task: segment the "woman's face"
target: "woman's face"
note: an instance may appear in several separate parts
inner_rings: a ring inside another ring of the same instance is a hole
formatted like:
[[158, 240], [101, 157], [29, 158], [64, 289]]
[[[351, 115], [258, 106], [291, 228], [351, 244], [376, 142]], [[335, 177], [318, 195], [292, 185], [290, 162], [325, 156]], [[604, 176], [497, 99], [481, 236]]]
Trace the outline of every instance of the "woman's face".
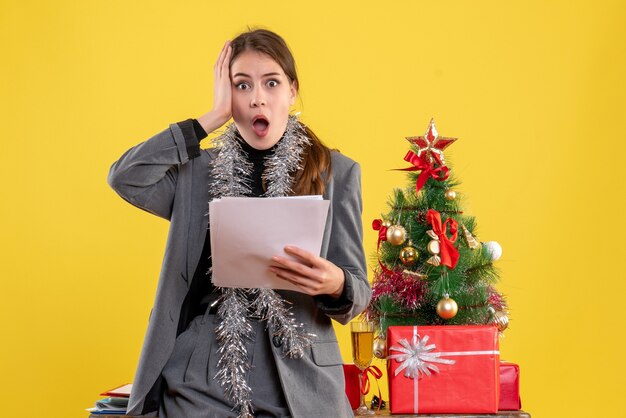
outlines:
[[290, 106], [294, 104], [297, 92], [294, 83], [291, 83], [279, 64], [267, 55], [256, 51], [246, 50], [237, 56], [233, 62], [230, 69], [232, 84], [232, 115], [236, 126], [245, 141], [255, 149], [262, 150], [270, 148], [277, 143], [285, 131], [289, 114]]

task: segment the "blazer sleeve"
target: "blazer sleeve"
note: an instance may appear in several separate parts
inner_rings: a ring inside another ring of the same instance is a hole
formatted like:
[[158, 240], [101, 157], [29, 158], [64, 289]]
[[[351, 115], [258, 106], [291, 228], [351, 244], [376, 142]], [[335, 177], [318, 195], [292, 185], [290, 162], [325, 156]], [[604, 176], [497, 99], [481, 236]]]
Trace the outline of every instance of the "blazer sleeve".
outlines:
[[[200, 155], [200, 143], [202, 133], [191, 118], [187, 120], [172, 124], [166, 129], [143, 142], [127, 150], [110, 168], [107, 179], [108, 183], [122, 198], [135, 206], [170, 221], [179, 166]], [[207, 136], [205, 132], [203, 137]]]
[[369, 303], [371, 298], [371, 289], [367, 277], [366, 261], [363, 246], [362, 208], [361, 185], [361, 173], [359, 164], [354, 162], [341, 178], [334, 178], [334, 195], [332, 200], [333, 216], [330, 240], [327, 255], [327, 259], [335, 264], [343, 270], [345, 278], [344, 290], [339, 299], [335, 300], [327, 295], [315, 296], [318, 307], [327, 315], [344, 325], [363, 311]]

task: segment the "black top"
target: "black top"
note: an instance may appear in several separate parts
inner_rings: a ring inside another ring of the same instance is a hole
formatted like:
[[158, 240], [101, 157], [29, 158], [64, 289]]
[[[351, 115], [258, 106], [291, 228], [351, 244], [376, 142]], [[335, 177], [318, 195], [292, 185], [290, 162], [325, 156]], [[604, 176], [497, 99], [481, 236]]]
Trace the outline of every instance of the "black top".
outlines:
[[[181, 308], [177, 333], [177, 336], [184, 331], [195, 316], [204, 314], [208, 306], [221, 296], [211, 282], [208, 271], [211, 266], [210, 253], [210, 234], [207, 230], [206, 238], [197, 268], [192, 279], [188, 292]], [[242, 148], [245, 152], [249, 161], [253, 164], [251, 176], [251, 192], [248, 197], [260, 197], [264, 192], [262, 184], [262, 174], [264, 169], [265, 157], [274, 152], [276, 145], [266, 150], [257, 150], [251, 146], [239, 137]], [[196, 119], [188, 119], [178, 123], [184, 136], [189, 158], [191, 159], [200, 156], [200, 141], [208, 136], [200, 124]], [[349, 310], [352, 303], [346, 296], [346, 285], [344, 291], [337, 300], [328, 295], [318, 295], [314, 297], [319, 305], [323, 305], [327, 309], [332, 309], [338, 312]]]

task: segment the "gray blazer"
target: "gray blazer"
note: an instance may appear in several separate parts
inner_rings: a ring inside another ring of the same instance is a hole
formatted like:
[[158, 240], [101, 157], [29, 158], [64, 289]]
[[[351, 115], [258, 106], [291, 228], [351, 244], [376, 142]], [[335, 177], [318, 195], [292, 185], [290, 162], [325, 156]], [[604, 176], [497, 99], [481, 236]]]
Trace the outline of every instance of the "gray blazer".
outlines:
[[[108, 183], [123, 199], [140, 208], [170, 221], [169, 231], [154, 304], [151, 313], [129, 403], [127, 414], [157, 416], [158, 405], [146, 401], [146, 396], [153, 388], [173, 350], [181, 308], [200, 257], [207, 231], [210, 174], [209, 164], [216, 154], [214, 149], [198, 151], [198, 141], [194, 134], [183, 133], [181, 125], [175, 124], [127, 151], [109, 168]], [[323, 297], [313, 297], [293, 291], [279, 291], [284, 299], [290, 301], [297, 321], [304, 323], [307, 331], [316, 335], [310, 351], [301, 359], [284, 358], [280, 349], [272, 346], [281, 381], [290, 410], [294, 417], [353, 417], [344, 390], [343, 362], [330, 318], [345, 324], [365, 309], [372, 295], [366, 275], [366, 263], [362, 244], [361, 197], [360, 166], [340, 153], [332, 151], [332, 173], [324, 198], [331, 202], [324, 234], [321, 255], [342, 268], [345, 273], [346, 298], [349, 302], [343, 306], [334, 306]]]

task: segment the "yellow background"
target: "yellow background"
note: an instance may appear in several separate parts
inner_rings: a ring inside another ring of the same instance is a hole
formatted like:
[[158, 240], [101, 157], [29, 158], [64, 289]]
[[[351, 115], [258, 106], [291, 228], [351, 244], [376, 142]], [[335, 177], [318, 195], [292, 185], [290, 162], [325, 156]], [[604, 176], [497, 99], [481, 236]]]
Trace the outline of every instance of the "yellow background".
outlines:
[[[520, 363], [523, 407], [535, 417], [625, 416], [624, 316], [623, 161], [625, 122], [626, 7], [622, 1], [495, 1], [289, 2], [41, 1], [0, 2], [2, 128], [0, 174], [2, 178], [0, 292], [0, 414], [7, 417], [45, 416], [54, 417], [85, 417], [101, 391], [132, 380], [154, 295], [169, 224], [124, 202], [105, 183], [109, 166], [127, 149], [177, 121], [204, 114], [212, 105], [212, 66], [224, 41], [251, 25], [262, 25], [283, 35], [295, 53], [301, 79], [301, 116], [327, 143], [362, 163], [366, 251], [372, 254], [376, 234], [368, 228], [372, 219], [387, 211], [386, 200], [394, 187], [406, 185], [404, 174], [389, 170], [405, 166], [406, 136], [423, 134], [430, 118], [434, 116], [441, 135], [461, 138], [445, 152], [462, 184], [466, 211], [477, 216], [480, 240], [498, 240], [503, 248], [501, 289], [509, 298], [512, 324], [501, 344], [503, 358]], [[350, 361], [348, 327], [337, 326], [344, 359]]]

